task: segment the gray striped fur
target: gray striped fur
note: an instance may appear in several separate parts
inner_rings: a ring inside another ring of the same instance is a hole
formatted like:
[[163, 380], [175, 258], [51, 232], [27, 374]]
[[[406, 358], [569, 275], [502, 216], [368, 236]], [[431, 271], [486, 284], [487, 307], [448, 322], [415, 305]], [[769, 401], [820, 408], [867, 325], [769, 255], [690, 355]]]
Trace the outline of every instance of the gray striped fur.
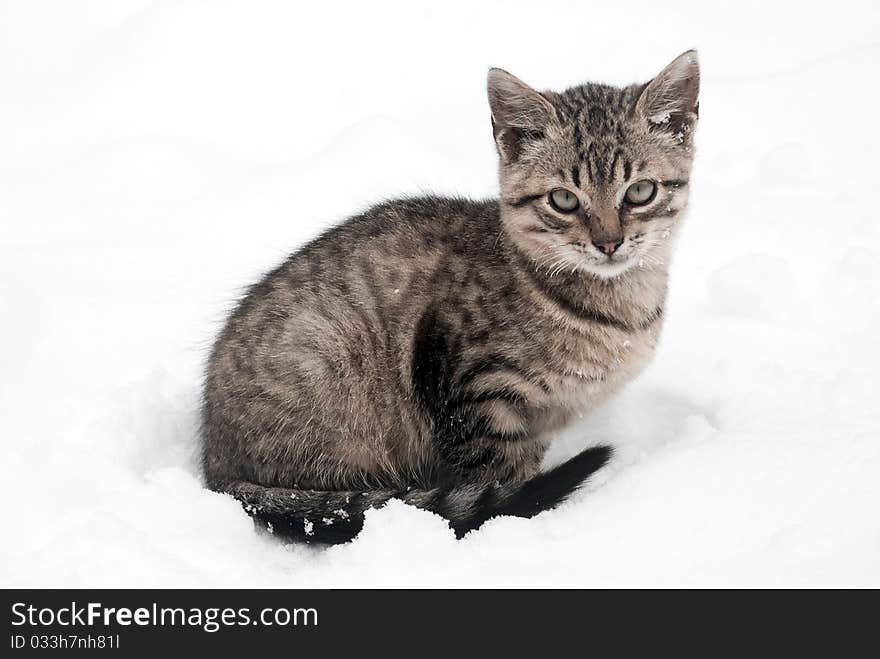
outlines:
[[[380, 204], [334, 228], [299, 250], [250, 289], [232, 314], [213, 348], [207, 367], [202, 414], [203, 465], [209, 487], [233, 494], [254, 511], [318, 522], [341, 511], [351, 517], [394, 496], [454, 519], [473, 516], [480, 505], [513, 511], [516, 493], [536, 475], [551, 434], [591, 409], [634, 377], [653, 355], [662, 322], [672, 241], [687, 205], [699, 76], [695, 52], [682, 54], [650, 83], [619, 88], [590, 83], [559, 92], [537, 92], [501, 69], [490, 70], [488, 86], [493, 128], [500, 159], [500, 201], [430, 197], [402, 199]], [[642, 178], [657, 182], [656, 199], [642, 207], [629, 207], [622, 199], [628, 185]], [[580, 206], [576, 213], [558, 213], [548, 201], [548, 192], [563, 187], [577, 196]], [[623, 241], [610, 258], [593, 245], [599, 241]]]

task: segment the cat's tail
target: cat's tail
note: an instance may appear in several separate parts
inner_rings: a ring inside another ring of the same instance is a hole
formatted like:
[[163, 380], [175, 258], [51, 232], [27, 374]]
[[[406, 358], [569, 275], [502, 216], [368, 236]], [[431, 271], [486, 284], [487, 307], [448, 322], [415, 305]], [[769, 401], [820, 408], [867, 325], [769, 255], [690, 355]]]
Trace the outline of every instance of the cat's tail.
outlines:
[[589, 476], [607, 463], [613, 451], [608, 447], [601, 446], [588, 449], [566, 462], [523, 483], [502, 485], [486, 484], [473, 484], [431, 489], [349, 491], [323, 491], [265, 487], [245, 482], [233, 482], [222, 490], [240, 500], [246, 510], [273, 533], [284, 538], [316, 543], [336, 544], [352, 540], [363, 527], [365, 510], [383, 505], [388, 499], [397, 498], [417, 507], [429, 510], [447, 519], [459, 539], [495, 516], [512, 516], [529, 518], [543, 511], [554, 508], [580, 487]]

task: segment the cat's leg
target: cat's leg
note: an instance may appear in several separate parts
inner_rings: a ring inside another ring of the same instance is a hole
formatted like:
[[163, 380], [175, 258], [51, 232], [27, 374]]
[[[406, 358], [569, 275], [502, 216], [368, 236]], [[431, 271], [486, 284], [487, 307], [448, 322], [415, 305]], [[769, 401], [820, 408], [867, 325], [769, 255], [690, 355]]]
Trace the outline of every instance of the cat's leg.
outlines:
[[515, 482], [527, 480], [538, 471], [544, 446], [536, 440], [535, 423], [541, 415], [540, 401], [545, 400], [548, 387], [527, 366], [507, 351], [474, 347], [469, 344], [462, 329], [463, 321], [448, 310], [456, 308], [449, 306], [430, 308], [417, 323], [410, 372], [420, 411], [427, 418], [432, 451], [455, 481], [463, 482]]
[[527, 410], [509, 400], [489, 399], [472, 400], [466, 396], [460, 400], [451, 402], [443, 413], [435, 420], [432, 441], [436, 452], [455, 480], [462, 482], [519, 482], [527, 480], [538, 472], [546, 447], [545, 442], [532, 436], [529, 427]]

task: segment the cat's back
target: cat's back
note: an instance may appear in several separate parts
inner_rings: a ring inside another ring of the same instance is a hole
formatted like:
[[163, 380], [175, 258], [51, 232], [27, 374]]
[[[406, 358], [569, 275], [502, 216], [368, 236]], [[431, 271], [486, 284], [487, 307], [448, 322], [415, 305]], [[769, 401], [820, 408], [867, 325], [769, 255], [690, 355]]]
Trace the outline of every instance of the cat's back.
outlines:
[[[323, 233], [291, 256], [286, 264], [289, 270], [298, 271], [306, 264], [310, 265], [309, 273], [314, 273], [316, 265], [324, 271], [333, 270], [344, 272], [350, 269], [349, 259], [371, 259], [374, 266], [382, 266], [381, 259], [400, 259], [402, 265], [416, 266], [416, 261], [406, 259], [418, 259], [430, 254], [467, 249], [479, 251], [486, 235], [500, 231], [497, 200], [478, 201], [457, 197], [422, 196], [396, 199], [378, 204]], [[400, 274], [407, 274], [405, 266]]]
[[500, 229], [497, 200], [476, 201], [454, 197], [423, 196], [403, 198], [380, 203], [326, 231], [294, 253], [282, 264], [254, 285], [230, 317], [230, 326], [249, 319], [263, 325], [273, 318], [290, 319], [292, 310], [306, 305], [313, 310], [322, 309], [332, 316], [334, 311], [326, 305], [332, 301], [344, 302], [346, 306], [362, 309], [386, 303], [396, 308], [401, 301], [417, 299], [425, 283], [445, 274], [465, 262], [477, 261], [489, 266]]

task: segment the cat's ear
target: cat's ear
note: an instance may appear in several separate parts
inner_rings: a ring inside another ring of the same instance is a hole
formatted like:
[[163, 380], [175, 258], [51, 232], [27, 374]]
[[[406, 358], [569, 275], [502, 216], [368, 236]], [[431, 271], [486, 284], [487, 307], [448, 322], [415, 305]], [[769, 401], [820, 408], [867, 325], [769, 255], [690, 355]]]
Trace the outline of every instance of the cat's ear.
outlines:
[[636, 112], [645, 119], [652, 130], [663, 131], [680, 134], [692, 126], [698, 117], [699, 103], [698, 98], [700, 78], [698, 58], [696, 50], [689, 50], [676, 58], [644, 87], [636, 104]]
[[499, 68], [491, 68], [488, 73], [487, 84], [488, 97], [492, 116], [493, 133], [500, 157], [507, 162], [512, 162], [518, 159], [525, 144], [529, 141], [543, 138], [547, 127], [559, 121], [555, 109], [547, 98], [511, 74]]

